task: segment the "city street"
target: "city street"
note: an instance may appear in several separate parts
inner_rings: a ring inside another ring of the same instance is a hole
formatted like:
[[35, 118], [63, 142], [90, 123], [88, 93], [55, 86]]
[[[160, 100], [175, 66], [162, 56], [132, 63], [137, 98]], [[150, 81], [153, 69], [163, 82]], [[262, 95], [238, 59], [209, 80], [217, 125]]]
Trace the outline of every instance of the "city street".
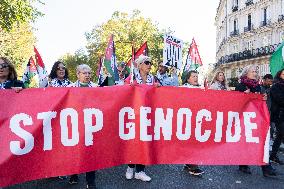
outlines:
[[[104, 170], [97, 171], [96, 176], [96, 184], [98, 188], [107, 189], [121, 189], [144, 188], [185, 188], [183, 189], [192, 188], [250, 188], [265, 189], [269, 188], [274, 189], [281, 189], [284, 185], [284, 166], [276, 165], [274, 163], [274, 168], [276, 168], [278, 173], [277, 177], [270, 178], [262, 176], [261, 168], [255, 166], [251, 167], [252, 171], [252, 175], [247, 175], [239, 172], [237, 166], [200, 166], [206, 173], [201, 177], [190, 176], [187, 172], [183, 170], [183, 165], [156, 165], [147, 167], [146, 173], [153, 178], [149, 184], [138, 180], [125, 180], [125, 173], [127, 166], [125, 165]], [[49, 188], [60, 189], [64, 189], [68, 188], [73, 189], [81, 189], [85, 188], [85, 178], [84, 174], [80, 174], [80, 182], [76, 185], [69, 185], [67, 180], [60, 180], [57, 178], [52, 178], [29, 182], [5, 188], [6, 189], [45, 189]], [[284, 158], [283, 152], [278, 155], [283, 160]]]

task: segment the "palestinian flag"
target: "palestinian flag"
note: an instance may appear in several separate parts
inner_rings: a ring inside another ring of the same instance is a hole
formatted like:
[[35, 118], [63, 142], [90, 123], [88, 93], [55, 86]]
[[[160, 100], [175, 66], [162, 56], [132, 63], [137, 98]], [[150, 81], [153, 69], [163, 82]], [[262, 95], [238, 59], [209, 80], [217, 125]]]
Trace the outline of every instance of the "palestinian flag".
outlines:
[[[134, 52], [134, 62], [135, 63], [135, 61], [139, 56], [143, 54], [143, 55], [148, 56], [148, 48], [147, 41], [143, 44], [142, 45], [135, 53], [134, 46], [132, 49], [132, 57]], [[133, 58], [131, 58], [127, 63], [127, 69], [130, 69], [127, 71], [130, 71], [131, 65], [131, 64], [133, 60], [132, 60]], [[137, 66], [134, 64], [134, 68], [135, 67]]]
[[36, 77], [37, 73], [37, 70], [36, 65], [33, 58], [34, 57], [30, 57], [30, 58], [27, 64], [24, 74], [22, 78], [22, 80], [25, 86], [25, 88], [29, 88], [29, 86], [31, 82], [35, 75]]
[[197, 45], [194, 39], [193, 37], [192, 42], [189, 49], [189, 53], [195, 68], [195, 70], [199, 67], [203, 65], [199, 52]]
[[182, 79], [187, 75], [185, 74], [191, 70], [196, 70], [201, 66], [203, 65], [199, 52], [197, 45], [194, 39], [195, 38], [193, 38], [189, 48], [187, 57], [186, 61], [182, 74]]
[[270, 70], [272, 75], [275, 76], [277, 72], [284, 68], [284, 41], [276, 50], [272, 55], [270, 59]]
[[36, 63], [37, 72], [39, 77], [39, 86], [40, 88], [44, 88], [48, 86], [48, 74], [45, 68], [45, 66], [41, 57], [37, 49], [35, 48], [37, 47], [34, 47], [35, 57], [37, 65]]
[[103, 64], [104, 66], [107, 70], [111, 77], [108, 78], [108, 86], [110, 86], [114, 85], [116, 81], [119, 81], [119, 77], [117, 67], [115, 51], [115, 47], [113, 37], [113, 35], [111, 35], [109, 40], [108, 45], [106, 49], [104, 62]]
[[104, 81], [105, 79], [103, 71], [103, 61], [101, 56], [99, 59], [99, 63], [97, 73], [98, 81], [98, 85], [101, 85]]

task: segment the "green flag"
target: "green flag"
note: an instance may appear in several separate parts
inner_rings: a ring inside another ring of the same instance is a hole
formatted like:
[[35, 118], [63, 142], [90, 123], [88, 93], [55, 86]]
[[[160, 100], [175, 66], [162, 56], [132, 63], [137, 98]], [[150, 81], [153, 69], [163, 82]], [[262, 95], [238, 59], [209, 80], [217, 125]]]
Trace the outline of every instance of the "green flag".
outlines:
[[270, 70], [272, 75], [275, 76], [277, 72], [284, 68], [284, 41], [276, 50], [272, 55], [270, 59]]
[[113, 35], [111, 35], [109, 40], [108, 47], [107, 45], [105, 56], [104, 63], [103, 63], [105, 67], [110, 75], [110, 77], [108, 79], [108, 86], [111, 86], [115, 84], [119, 79], [118, 73], [116, 60], [115, 49], [113, 38]]

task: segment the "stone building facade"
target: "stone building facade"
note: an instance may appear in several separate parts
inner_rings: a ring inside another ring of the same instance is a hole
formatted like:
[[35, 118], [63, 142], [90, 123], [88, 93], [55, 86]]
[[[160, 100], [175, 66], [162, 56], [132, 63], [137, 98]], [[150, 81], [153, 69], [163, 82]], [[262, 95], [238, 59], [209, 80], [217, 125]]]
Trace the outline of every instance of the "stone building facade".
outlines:
[[244, 66], [251, 64], [256, 64], [259, 74], [262, 76], [270, 72], [269, 65], [269, 61], [271, 54], [275, 51], [277, 47], [284, 39], [284, 0], [220, 0], [215, 20], [216, 30], [216, 63], [215, 68], [223, 70], [227, 78], [237, 78]]

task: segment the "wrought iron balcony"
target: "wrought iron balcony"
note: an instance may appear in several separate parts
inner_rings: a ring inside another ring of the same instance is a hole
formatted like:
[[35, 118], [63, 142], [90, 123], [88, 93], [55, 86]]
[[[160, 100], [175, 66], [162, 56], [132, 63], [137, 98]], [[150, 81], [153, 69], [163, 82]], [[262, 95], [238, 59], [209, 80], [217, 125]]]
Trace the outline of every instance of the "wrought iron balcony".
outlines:
[[247, 0], [245, 4], [247, 5], [245, 6], [248, 6], [254, 4], [253, 0]]
[[231, 37], [239, 35], [239, 30], [235, 30], [231, 32], [230, 31], [230, 35]]
[[244, 28], [244, 32], [248, 32], [253, 30], [253, 25], [245, 27]]
[[273, 54], [277, 48], [281, 43], [277, 44], [271, 45], [270, 46], [266, 46], [250, 50], [246, 50], [241, 52], [230, 54], [231, 55], [222, 56], [215, 65], [216, 67], [221, 65], [233, 62], [244, 60], [255, 58], [269, 55]]
[[261, 21], [260, 26], [261, 27], [265, 26], [269, 26], [271, 23], [271, 21], [269, 20], [263, 20], [265, 21]]
[[238, 11], [238, 6], [237, 5], [233, 5], [232, 8], [232, 12], [234, 12]]
[[279, 15], [278, 20], [279, 21], [277, 22], [284, 21], [284, 15]]

